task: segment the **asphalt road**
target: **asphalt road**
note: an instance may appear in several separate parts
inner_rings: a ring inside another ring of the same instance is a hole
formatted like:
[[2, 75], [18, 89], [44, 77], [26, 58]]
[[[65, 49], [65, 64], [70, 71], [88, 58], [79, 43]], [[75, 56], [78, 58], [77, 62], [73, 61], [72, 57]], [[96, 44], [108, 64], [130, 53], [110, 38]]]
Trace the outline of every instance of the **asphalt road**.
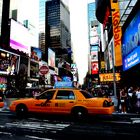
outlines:
[[0, 140], [32, 140], [67, 140], [74, 139], [72, 140], [79, 139], [89, 140], [92, 139], [113, 139], [132, 138], [132, 139], [140, 137], [140, 116], [138, 115], [129, 115], [115, 114], [112, 116], [101, 116], [91, 117], [91, 116], [84, 120], [73, 120], [71, 117], [67, 116], [47, 116], [33, 115], [29, 116], [26, 118], [18, 118], [13, 114], [9, 112], [0, 112]]

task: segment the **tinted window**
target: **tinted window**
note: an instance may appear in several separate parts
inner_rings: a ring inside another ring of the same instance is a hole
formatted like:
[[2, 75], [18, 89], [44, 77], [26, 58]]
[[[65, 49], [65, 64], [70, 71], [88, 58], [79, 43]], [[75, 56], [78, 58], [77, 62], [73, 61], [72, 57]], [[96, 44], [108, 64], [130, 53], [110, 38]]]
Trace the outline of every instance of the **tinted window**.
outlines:
[[93, 96], [89, 93], [85, 91], [82, 90], [80, 91], [85, 98], [93, 98]]
[[47, 98], [52, 99], [53, 98], [55, 91], [55, 90], [51, 91], [47, 91], [43, 93], [39, 96], [39, 99], [49, 99]]
[[62, 90], [58, 90], [57, 94], [56, 99], [69, 99], [70, 100], [75, 99], [75, 97], [73, 91]]

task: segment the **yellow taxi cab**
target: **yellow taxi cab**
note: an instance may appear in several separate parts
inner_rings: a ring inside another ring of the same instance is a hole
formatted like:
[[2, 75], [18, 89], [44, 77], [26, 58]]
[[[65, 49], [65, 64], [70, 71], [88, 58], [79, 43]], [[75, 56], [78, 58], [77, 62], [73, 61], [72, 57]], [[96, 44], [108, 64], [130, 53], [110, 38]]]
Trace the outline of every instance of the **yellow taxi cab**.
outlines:
[[79, 118], [85, 116], [89, 114], [112, 114], [114, 111], [114, 105], [111, 99], [109, 98], [104, 98], [94, 97], [89, 93], [86, 91], [80, 89], [72, 88], [55, 88], [51, 89], [44, 91], [37, 96], [32, 98], [20, 99], [13, 101], [9, 107], [11, 111], [16, 112], [16, 114], [22, 116], [32, 112], [36, 113], [40, 113], [59, 114], [70, 114], [74, 116]]

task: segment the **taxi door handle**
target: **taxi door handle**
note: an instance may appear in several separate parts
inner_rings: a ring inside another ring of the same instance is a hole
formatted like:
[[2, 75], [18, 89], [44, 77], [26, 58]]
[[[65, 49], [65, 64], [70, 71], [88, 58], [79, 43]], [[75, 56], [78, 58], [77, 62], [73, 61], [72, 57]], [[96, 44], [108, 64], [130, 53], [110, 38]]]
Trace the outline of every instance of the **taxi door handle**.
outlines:
[[74, 101], [70, 101], [69, 103], [74, 103]]

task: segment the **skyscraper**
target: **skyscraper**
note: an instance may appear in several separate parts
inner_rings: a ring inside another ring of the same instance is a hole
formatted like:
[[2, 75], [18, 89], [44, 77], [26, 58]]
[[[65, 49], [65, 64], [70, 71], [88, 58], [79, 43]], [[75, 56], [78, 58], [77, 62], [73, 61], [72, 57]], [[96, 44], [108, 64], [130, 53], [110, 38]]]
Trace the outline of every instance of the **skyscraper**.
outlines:
[[43, 53], [45, 53], [45, 2], [48, 0], [39, 0], [39, 46]]
[[67, 61], [71, 61], [69, 55], [70, 57], [71, 49], [71, 41], [70, 24], [70, 13], [68, 7], [60, 0], [49, 0], [51, 1], [46, 1], [46, 24], [45, 22], [46, 28], [46, 46], [47, 48], [51, 48], [56, 54], [56, 58], [63, 58]]

